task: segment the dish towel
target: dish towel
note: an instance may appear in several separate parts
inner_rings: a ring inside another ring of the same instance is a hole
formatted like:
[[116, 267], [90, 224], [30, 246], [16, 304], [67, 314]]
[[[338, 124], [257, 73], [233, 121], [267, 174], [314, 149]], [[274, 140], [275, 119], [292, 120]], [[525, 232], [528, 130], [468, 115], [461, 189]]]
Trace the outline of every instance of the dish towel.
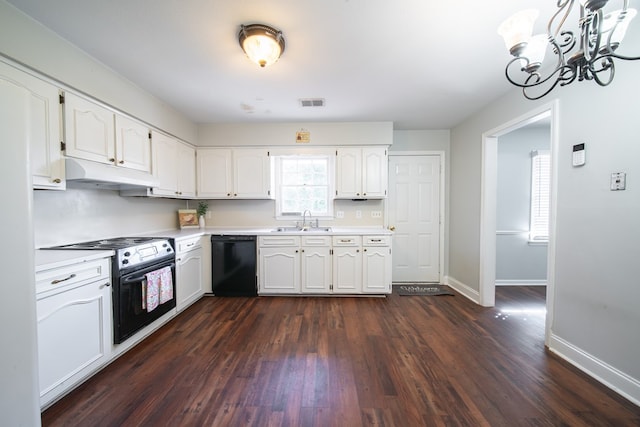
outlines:
[[145, 275], [147, 284], [146, 289], [146, 303], [147, 311], [150, 312], [154, 310], [157, 306], [173, 299], [173, 289], [172, 272], [171, 267], [168, 266], [161, 269], [150, 272]]
[[143, 310], [146, 306], [147, 313], [153, 311], [159, 304], [159, 277], [153, 273], [148, 273], [142, 287], [143, 291], [142, 296], [143, 306]]

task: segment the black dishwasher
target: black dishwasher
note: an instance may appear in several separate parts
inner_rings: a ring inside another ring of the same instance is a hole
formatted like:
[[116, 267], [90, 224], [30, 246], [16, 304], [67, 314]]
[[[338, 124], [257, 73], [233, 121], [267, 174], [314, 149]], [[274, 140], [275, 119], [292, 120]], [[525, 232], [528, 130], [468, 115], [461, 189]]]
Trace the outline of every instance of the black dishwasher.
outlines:
[[217, 296], [235, 297], [240, 296], [257, 296], [256, 260], [257, 256], [255, 236], [229, 235], [212, 235], [211, 239], [212, 249], [212, 293]]

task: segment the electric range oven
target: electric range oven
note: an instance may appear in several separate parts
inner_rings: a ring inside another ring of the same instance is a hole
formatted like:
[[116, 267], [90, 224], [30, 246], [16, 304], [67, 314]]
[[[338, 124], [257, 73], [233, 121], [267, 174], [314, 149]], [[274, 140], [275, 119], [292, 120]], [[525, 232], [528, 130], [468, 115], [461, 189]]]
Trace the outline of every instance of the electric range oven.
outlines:
[[176, 307], [175, 272], [175, 253], [170, 239], [151, 237], [123, 237], [45, 248], [60, 250], [115, 250], [111, 263], [112, 298], [113, 314], [113, 340], [115, 344], [121, 343], [141, 329]]

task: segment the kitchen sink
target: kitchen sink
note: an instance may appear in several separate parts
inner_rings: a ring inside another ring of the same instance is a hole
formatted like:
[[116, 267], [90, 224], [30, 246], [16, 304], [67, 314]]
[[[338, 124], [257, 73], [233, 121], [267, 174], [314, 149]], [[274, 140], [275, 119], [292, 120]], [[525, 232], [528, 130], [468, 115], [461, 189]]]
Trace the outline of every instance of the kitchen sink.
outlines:
[[276, 228], [271, 231], [276, 232], [305, 232], [314, 233], [331, 232], [333, 228], [329, 227], [303, 227], [305, 228], [294, 226], [282, 226]]

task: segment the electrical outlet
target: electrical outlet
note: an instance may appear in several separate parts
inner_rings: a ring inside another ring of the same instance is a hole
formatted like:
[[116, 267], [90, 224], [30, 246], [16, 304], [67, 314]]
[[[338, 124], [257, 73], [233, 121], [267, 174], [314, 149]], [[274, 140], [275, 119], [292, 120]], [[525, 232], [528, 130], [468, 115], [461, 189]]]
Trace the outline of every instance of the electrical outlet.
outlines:
[[626, 186], [626, 173], [622, 172], [617, 172], [619, 173], [611, 173], [610, 190], [612, 191], [625, 190]]
[[355, 215], [357, 219], [361, 219], [362, 217], [362, 211], [360, 210], [356, 210], [356, 214]]
[[337, 211], [336, 214], [336, 218], [340, 219], [344, 218], [344, 211]]
[[374, 218], [381, 218], [381, 211], [371, 211], [371, 217]]

